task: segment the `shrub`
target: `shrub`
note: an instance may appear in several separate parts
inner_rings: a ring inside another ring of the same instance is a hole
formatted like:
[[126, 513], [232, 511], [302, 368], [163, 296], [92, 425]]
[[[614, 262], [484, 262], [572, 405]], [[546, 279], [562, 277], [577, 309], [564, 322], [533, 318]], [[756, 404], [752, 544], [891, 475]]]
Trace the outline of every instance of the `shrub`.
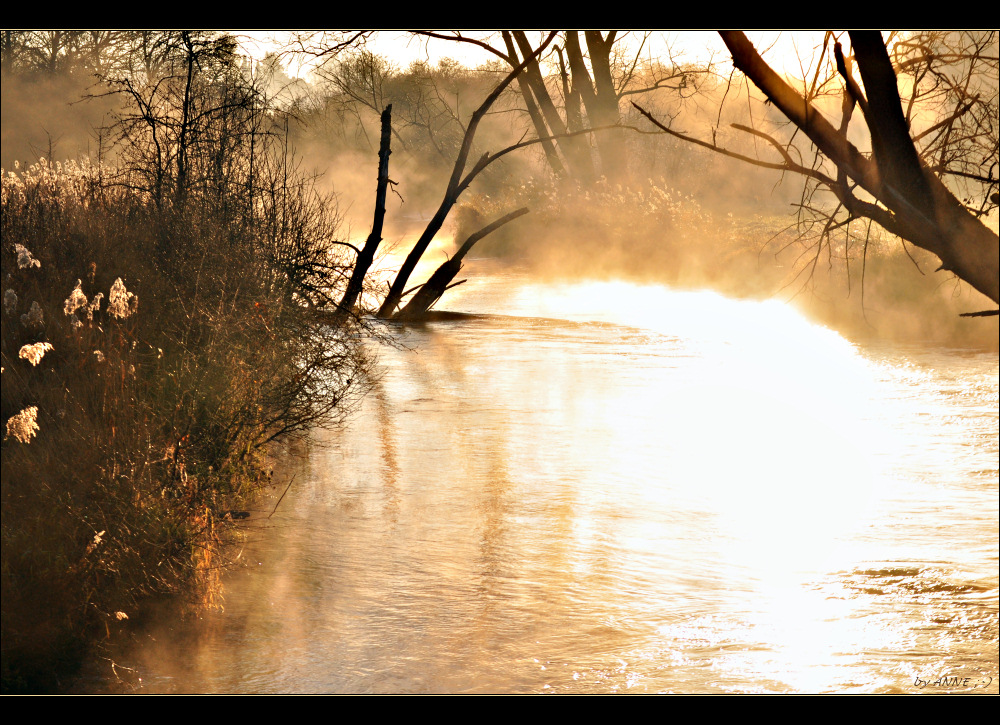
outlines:
[[282, 168], [281, 183], [258, 169], [260, 189], [255, 206], [234, 203], [240, 189], [188, 194], [183, 205], [158, 205], [147, 191], [121, 184], [116, 170], [83, 164], [41, 163], [2, 175], [3, 278], [2, 414], [7, 430], [2, 446], [3, 689], [50, 689], [59, 663], [74, 663], [88, 641], [124, 626], [148, 596], [184, 592], [203, 597], [216, 561], [225, 512], [252, 491], [264, 472], [263, 450], [268, 441], [341, 420], [365, 389], [368, 364], [356, 320], [332, 329], [315, 311], [346, 265], [333, 238], [337, 222], [330, 205]]

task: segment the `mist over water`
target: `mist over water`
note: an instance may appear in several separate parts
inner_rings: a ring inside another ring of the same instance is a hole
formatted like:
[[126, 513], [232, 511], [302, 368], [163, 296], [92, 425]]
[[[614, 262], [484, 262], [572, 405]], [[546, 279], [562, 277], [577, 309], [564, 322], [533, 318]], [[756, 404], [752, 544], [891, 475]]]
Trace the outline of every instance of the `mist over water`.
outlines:
[[458, 289], [448, 309], [473, 316], [397, 329], [405, 349], [382, 349], [383, 379], [347, 429], [317, 435], [308, 453], [280, 460], [281, 488], [294, 476], [290, 490], [270, 520], [271, 502], [252, 517], [240, 566], [225, 575], [225, 610], [157, 630], [126, 661], [140, 671], [144, 692], [940, 692], [928, 683], [955, 676], [967, 684], [948, 691], [997, 692], [997, 360], [991, 355], [936, 348], [854, 344], [783, 306], [619, 282], [540, 283], [497, 267]]
[[[274, 496], [255, 505], [224, 574], [224, 607], [187, 617], [168, 609], [136, 631], [135, 645], [79, 687], [162, 692], [529, 692], [998, 692], [998, 318], [960, 318], [992, 304], [938, 267], [938, 259], [860, 222], [830, 224], [837, 201], [803, 192], [802, 180], [726, 158], [674, 138], [632, 131], [579, 138], [594, 173], [555, 172], [538, 145], [501, 157], [466, 189], [409, 282], [418, 285], [473, 232], [519, 207], [531, 212], [480, 242], [432, 322], [407, 326], [386, 323], [397, 346], [371, 344], [381, 375], [348, 427], [311, 434], [308, 445], [276, 454]], [[271, 60], [231, 56], [232, 81], [261, 93], [261, 132], [281, 141], [280, 156], [314, 183], [341, 222], [320, 234], [324, 244], [361, 248], [373, 221], [380, 110], [394, 102], [390, 192], [382, 245], [360, 307], [377, 310], [395, 271], [441, 202], [472, 111], [509, 70], [502, 62], [473, 69], [446, 60], [397, 67], [358, 44], [327, 65], [323, 82], [293, 81]], [[4, 73], [2, 164], [85, 157], [112, 165], [127, 146], [108, 145], [131, 112], [129, 96], [103, 95], [68, 53], [63, 74]], [[634, 64], [619, 90], [659, 86], [638, 96], [658, 119], [751, 158], [767, 159], [768, 144], [731, 124], [785, 134], [786, 119], [747, 84], [719, 82], [701, 66], [664, 64]], [[479, 126], [470, 161], [531, 136], [523, 97], [512, 84]], [[816, 107], [834, 119], [843, 107], [839, 85]], [[848, 137], [866, 155], [872, 147], [857, 113]], [[620, 95], [619, 121], [650, 128]], [[979, 209], [994, 232], [998, 215], [983, 196]], [[675, 89], [653, 80], [669, 70], [683, 79]], [[554, 60], [546, 68], [554, 92], [560, 84]], [[198, 138], [234, 138], [222, 127]]]

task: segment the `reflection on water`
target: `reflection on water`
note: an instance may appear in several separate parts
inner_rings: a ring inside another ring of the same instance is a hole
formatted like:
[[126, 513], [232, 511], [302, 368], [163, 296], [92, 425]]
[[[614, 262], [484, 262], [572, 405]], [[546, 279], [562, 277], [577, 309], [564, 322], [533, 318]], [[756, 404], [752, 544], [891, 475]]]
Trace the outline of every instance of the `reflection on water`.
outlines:
[[319, 435], [309, 456], [287, 465], [298, 470], [293, 487], [271, 520], [259, 517], [244, 555], [252, 564], [228, 575], [225, 611], [155, 632], [134, 659], [150, 692], [834, 692], [997, 691], [998, 386], [996, 357], [944, 350], [857, 348], [835, 334], [809, 324], [786, 307], [621, 283], [542, 285], [499, 276], [458, 288], [448, 308], [481, 315], [400, 330], [406, 350], [382, 350], [385, 375], [347, 430]]

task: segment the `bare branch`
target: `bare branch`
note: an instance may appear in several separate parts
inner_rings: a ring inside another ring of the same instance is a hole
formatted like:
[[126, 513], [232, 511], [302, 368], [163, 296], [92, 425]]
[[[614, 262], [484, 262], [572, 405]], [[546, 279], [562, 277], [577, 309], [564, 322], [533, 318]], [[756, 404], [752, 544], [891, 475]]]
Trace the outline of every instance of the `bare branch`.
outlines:
[[650, 112], [633, 102], [633, 106], [653, 124], [669, 135], [728, 157], [733, 158], [760, 167], [783, 171], [791, 171], [812, 177], [825, 184], [834, 184], [833, 180], [817, 171], [807, 168], [795, 163], [776, 140], [764, 133], [739, 124], [732, 124], [734, 128], [762, 137], [775, 147], [784, 158], [784, 163], [768, 162], [729, 150], [714, 143], [704, 141], [678, 132], [662, 124]]

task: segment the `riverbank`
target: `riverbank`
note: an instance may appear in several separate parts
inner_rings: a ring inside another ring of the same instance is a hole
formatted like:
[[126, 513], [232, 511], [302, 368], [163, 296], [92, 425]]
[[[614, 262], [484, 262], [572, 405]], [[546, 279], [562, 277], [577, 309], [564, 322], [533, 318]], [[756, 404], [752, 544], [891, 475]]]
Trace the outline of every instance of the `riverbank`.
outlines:
[[[336, 260], [328, 208], [287, 186], [284, 195], [252, 205], [235, 203], [244, 188], [233, 179], [226, 205], [217, 196], [192, 193], [181, 203], [164, 204], [122, 182], [127, 169], [41, 163], [3, 175], [2, 216], [4, 294], [2, 415], [6, 423], [2, 472], [3, 692], [53, 691], [93, 645], [125, 631], [147, 602], [166, 595], [189, 599], [193, 606], [211, 605], [217, 593], [220, 549], [234, 511], [268, 479], [264, 453], [267, 442], [341, 420], [364, 391], [368, 358], [355, 331], [316, 319], [296, 297], [297, 286], [315, 283], [312, 259]], [[269, 225], [277, 217], [296, 220], [296, 228]]]

